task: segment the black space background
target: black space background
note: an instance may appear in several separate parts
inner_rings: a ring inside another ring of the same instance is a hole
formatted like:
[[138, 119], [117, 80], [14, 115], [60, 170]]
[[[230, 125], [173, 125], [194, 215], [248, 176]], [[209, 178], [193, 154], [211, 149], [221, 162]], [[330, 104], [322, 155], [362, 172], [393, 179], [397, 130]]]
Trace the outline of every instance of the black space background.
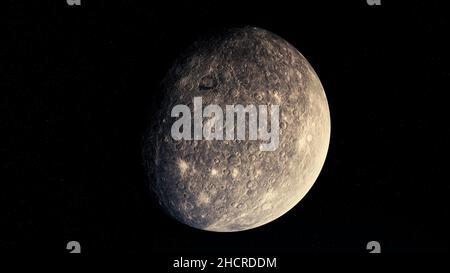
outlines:
[[[125, 253], [145, 254], [150, 259], [157, 257], [216, 255], [298, 257], [296, 253], [366, 253], [366, 242], [378, 239], [384, 253], [448, 252], [449, 180], [442, 174], [447, 173], [450, 131], [447, 99], [449, 90], [448, 49], [449, 18], [446, 9], [429, 1], [407, 1], [394, 5], [387, 0], [379, 7], [368, 6], [365, 1], [315, 1], [234, 3], [229, 1], [205, 3], [176, 3], [156, 4], [149, 1], [82, 1], [82, 7], [69, 7], [62, 1], [6, 1], [1, 4], [0, 81], [0, 175], [1, 221], [0, 251], [12, 252], [66, 253], [65, 244], [71, 240], [80, 241], [83, 254]], [[252, 25], [268, 29], [289, 41], [310, 61], [324, 85], [331, 111], [332, 133], [328, 157], [318, 180], [306, 197], [292, 210], [272, 223], [248, 231], [228, 234], [205, 232], [188, 227], [165, 216], [148, 196], [141, 156], [141, 139], [149, 118], [158, 105], [160, 80], [178, 54], [195, 39], [227, 27]]]

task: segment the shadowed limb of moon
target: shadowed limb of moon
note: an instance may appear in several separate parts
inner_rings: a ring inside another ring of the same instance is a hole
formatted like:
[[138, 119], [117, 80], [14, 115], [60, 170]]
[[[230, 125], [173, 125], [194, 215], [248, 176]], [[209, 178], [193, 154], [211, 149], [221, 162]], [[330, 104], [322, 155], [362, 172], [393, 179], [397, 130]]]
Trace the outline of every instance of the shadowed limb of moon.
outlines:
[[[315, 182], [325, 161], [330, 137], [330, 116], [326, 95], [317, 75], [304, 57], [288, 42], [269, 31], [251, 27], [230, 30], [214, 38], [194, 44], [172, 67], [163, 82], [164, 96], [158, 115], [153, 118], [153, 129], [145, 137], [144, 160], [151, 187], [164, 211], [181, 222], [199, 229], [223, 232], [241, 231], [257, 227], [273, 221], [294, 207], [305, 195]], [[225, 109], [225, 105], [262, 105], [280, 105], [280, 140], [278, 149], [272, 152], [263, 152], [259, 150], [260, 141], [249, 140], [235, 141], [173, 140], [170, 133], [173, 120], [169, 112], [175, 105], [184, 104], [192, 108], [192, 99], [201, 95], [204, 105], [216, 104]]]

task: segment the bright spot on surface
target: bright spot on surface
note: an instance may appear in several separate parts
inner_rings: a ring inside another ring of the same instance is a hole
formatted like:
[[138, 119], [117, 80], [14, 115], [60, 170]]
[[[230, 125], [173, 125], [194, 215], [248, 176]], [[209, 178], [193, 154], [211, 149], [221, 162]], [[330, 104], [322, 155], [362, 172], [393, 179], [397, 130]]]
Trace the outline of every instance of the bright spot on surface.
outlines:
[[238, 169], [234, 168], [232, 171], [232, 177], [235, 178], [237, 177], [239, 173]]
[[208, 204], [210, 200], [210, 199], [207, 193], [203, 192], [201, 192], [198, 197], [197, 202], [198, 205]]
[[186, 161], [185, 161], [181, 159], [179, 159], [177, 163], [178, 165], [179, 170], [182, 175], [184, 175], [189, 167]]
[[273, 96], [278, 104], [281, 103], [282, 100], [280, 94], [279, 96], [278, 92], [274, 92], [276, 93], [273, 93]]

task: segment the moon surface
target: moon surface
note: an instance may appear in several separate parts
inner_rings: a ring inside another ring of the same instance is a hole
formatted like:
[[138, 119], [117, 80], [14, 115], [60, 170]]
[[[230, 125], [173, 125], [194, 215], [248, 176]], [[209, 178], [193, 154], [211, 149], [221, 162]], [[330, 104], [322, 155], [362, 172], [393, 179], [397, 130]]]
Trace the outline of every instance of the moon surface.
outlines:
[[[330, 115], [325, 92], [317, 75], [303, 55], [287, 41], [268, 31], [252, 26], [229, 30], [207, 40], [195, 42], [174, 64], [163, 81], [163, 98], [157, 115], [151, 119], [153, 123], [144, 138], [143, 156], [150, 187], [156, 196], [162, 209], [168, 214], [179, 221], [192, 227], [208, 231], [227, 232], [247, 230], [269, 223], [292, 209], [308, 192], [316, 180], [325, 161], [330, 139]], [[184, 104], [193, 110], [193, 97], [202, 97], [203, 105], [216, 104], [225, 109], [226, 105], [279, 105], [279, 147], [274, 151], [260, 151], [261, 140], [174, 140], [171, 135], [171, 127], [176, 118], [171, 117], [171, 110], [175, 105]]]

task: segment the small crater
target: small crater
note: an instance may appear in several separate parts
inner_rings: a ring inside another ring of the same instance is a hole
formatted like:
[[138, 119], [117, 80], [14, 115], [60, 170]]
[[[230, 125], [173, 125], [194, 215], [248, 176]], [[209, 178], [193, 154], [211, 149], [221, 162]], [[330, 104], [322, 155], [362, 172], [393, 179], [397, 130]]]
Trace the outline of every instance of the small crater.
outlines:
[[262, 93], [260, 92], [259, 92], [254, 95], [254, 96], [257, 101], [262, 101], [264, 97]]
[[227, 176], [231, 174], [231, 171], [228, 169], [224, 169], [223, 172], [223, 174]]
[[246, 204], [245, 203], [241, 203], [237, 205], [237, 208], [242, 210], [246, 208]]
[[255, 181], [250, 181], [247, 183], [247, 187], [252, 190], [256, 189], [257, 183], [256, 185]]
[[240, 163], [240, 158], [237, 156], [232, 155], [228, 157], [228, 160], [229, 164], [239, 165]]
[[186, 210], [190, 210], [193, 209], [193, 205], [191, 203], [187, 202], [186, 201], [185, 206]]
[[204, 90], [209, 90], [215, 88], [217, 85], [217, 80], [211, 75], [207, 75], [200, 79], [199, 86], [199, 90], [206, 91]]
[[255, 197], [257, 193], [257, 191], [255, 190], [247, 190], [246, 193], [249, 197]]

